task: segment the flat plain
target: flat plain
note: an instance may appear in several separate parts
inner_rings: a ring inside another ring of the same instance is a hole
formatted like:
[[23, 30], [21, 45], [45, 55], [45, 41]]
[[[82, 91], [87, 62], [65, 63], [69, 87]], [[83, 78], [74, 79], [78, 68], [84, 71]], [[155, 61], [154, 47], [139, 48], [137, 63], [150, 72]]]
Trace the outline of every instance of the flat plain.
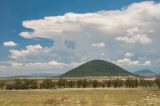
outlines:
[[68, 88], [64, 89], [55, 89], [45, 90], [47, 89], [41, 90], [10, 90], [12, 91], [6, 90], [1, 90], [0, 93], [0, 106], [160, 106], [160, 90], [155, 88], [150, 88], [152, 89], [146, 88], [133, 88], [135, 89], [129, 88]]

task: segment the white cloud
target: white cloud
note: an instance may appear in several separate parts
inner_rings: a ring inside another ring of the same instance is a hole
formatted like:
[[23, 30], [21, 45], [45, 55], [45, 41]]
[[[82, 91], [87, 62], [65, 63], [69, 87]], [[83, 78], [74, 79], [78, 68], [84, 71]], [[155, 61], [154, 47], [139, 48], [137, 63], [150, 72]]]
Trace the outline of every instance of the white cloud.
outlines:
[[151, 65], [151, 61], [148, 60], [144, 62], [142, 62], [139, 60], [133, 60], [132, 58], [134, 54], [129, 52], [128, 51], [125, 55], [125, 58], [117, 60], [117, 61], [113, 63], [116, 63], [117, 65], [124, 66], [128, 66], [126, 65], [131, 66], [135, 66], [146, 65], [144, 66], [148, 65]]
[[147, 61], [142, 65], [151, 65], [151, 61]]
[[5, 66], [0, 66], [0, 71], [2, 71], [8, 67]]
[[100, 54], [103, 56], [106, 54], [102, 53]]
[[91, 46], [100, 48], [105, 47], [105, 44], [102, 42], [98, 43], [95, 43], [91, 44]]
[[127, 57], [131, 57], [135, 54], [128, 52], [124, 55]]
[[[126, 7], [121, 9], [113, 10], [106, 10], [89, 13], [80, 13], [82, 14], [70, 12], [60, 16], [47, 16], [43, 18], [39, 19], [29, 20], [24, 20], [22, 25], [26, 28], [33, 29], [30, 31], [24, 31], [20, 33], [20, 36], [27, 38], [45, 38], [49, 39], [54, 40], [54, 47], [50, 48], [50, 52], [46, 54], [42, 53], [43, 57], [45, 55], [53, 59], [65, 62], [69, 62], [77, 60], [78, 62], [81, 58], [85, 57], [89, 60], [96, 58], [102, 58], [101, 54], [102, 52], [106, 55], [102, 56], [114, 60], [118, 59], [124, 51], [129, 51], [133, 50], [137, 53], [141, 53], [142, 49], [144, 50], [142, 55], [149, 51], [145, 48], [151, 48], [150, 52], [155, 49], [155, 45], [160, 44], [158, 40], [160, 31], [159, 29], [160, 25], [160, 12], [157, 10], [160, 10], [160, 3], [156, 3], [152, 1], [144, 1], [146, 2], [134, 3]], [[64, 44], [66, 40], [70, 42], [66, 44], [71, 48], [66, 48]], [[99, 52], [96, 47], [105, 47], [99, 49]], [[128, 43], [132, 44], [131, 47]], [[145, 45], [149, 43], [151, 45]], [[91, 46], [95, 46], [92, 49]], [[97, 44], [97, 42], [100, 43], [101, 44]], [[74, 50], [69, 49], [73, 48]], [[103, 46], [107, 45], [107, 47]], [[105, 42], [105, 44], [102, 43]]]
[[50, 65], [55, 66], [61, 66], [66, 65], [66, 64], [55, 61], [51, 61], [47, 63]]
[[36, 45], [30, 45], [26, 46], [26, 49], [24, 50], [19, 50], [21, 51], [17, 50], [10, 50], [11, 55], [9, 56], [12, 58], [17, 58], [21, 57], [19, 58], [23, 57], [23, 58], [29, 55], [34, 55], [38, 52], [44, 48], [39, 44]]
[[3, 45], [6, 46], [10, 47], [13, 46], [17, 46], [17, 44], [15, 42], [11, 41], [6, 41], [8, 42], [4, 42]]
[[124, 36], [116, 37], [116, 40], [122, 41], [126, 43], [133, 43], [131, 44], [138, 43], [145, 44], [152, 43], [152, 40], [147, 36], [149, 35], [141, 34], [137, 34], [139, 35], [129, 36]]
[[[24, 75], [24, 74], [37, 73], [46, 73], [61, 74], [69, 70], [82, 64], [83, 63], [85, 62], [72, 62], [67, 64], [65, 63], [53, 60], [52, 61], [44, 62], [26, 62], [28, 63], [23, 62], [9, 61], [5, 63], [7, 63], [7, 67], [5, 66], [0, 66], [0, 71], [3, 72], [8, 72], [8, 75], [13, 75], [14, 72], [18, 73], [16, 74], [20, 73]], [[1, 76], [2, 76], [4, 75], [0, 75]]]
[[142, 66], [145, 65], [143, 66], [151, 65], [151, 61], [148, 60], [144, 62], [145, 63], [138, 61], [140, 60], [133, 60], [130, 58], [123, 58], [125, 59], [120, 59], [115, 62], [117, 65], [124, 66], [128, 66], [126, 65], [131, 66]]
[[116, 61], [116, 64], [123, 66], [124, 65], [139, 65], [139, 61], [135, 60], [136, 61], [129, 59], [131, 58], [123, 58], [125, 59], [120, 59]]
[[[156, 3], [152, 1], [144, 1], [146, 2], [136, 3], [132, 4], [125, 8], [118, 10], [113, 10], [107, 11], [109, 10], [100, 11], [92, 13], [86, 13], [82, 14], [74, 13], [67, 13], [61, 16], [49, 16], [45, 17], [42, 19], [33, 20], [29, 20], [23, 21], [23, 26], [34, 30], [31, 32], [25, 31], [27, 32], [21, 32], [20, 35], [21, 36], [25, 38], [37, 38], [35, 37], [52, 39], [64, 37], [77, 39], [80, 37], [79, 35], [80, 33], [82, 37], [86, 36], [86, 33], [91, 35], [92, 36], [96, 35], [94, 33], [96, 32], [100, 34], [104, 34], [106, 36], [117, 36], [121, 35], [129, 29], [127, 28], [136, 28], [134, 27], [141, 28], [142, 31], [143, 29], [143, 33], [147, 33], [150, 30], [155, 30], [154, 28], [158, 26], [157, 21], [159, 21], [160, 14], [158, 10], [160, 9], [160, 4]], [[149, 38], [144, 34], [139, 34], [132, 37], [126, 37], [122, 38], [122, 37], [116, 39], [126, 39], [131, 41], [127, 41], [130, 42], [132, 41], [129, 39], [136, 40], [133, 42], [138, 42], [143, 43], [150, 42]], [[142, 41], [142, 38], [145, 38], [145, 41]]]

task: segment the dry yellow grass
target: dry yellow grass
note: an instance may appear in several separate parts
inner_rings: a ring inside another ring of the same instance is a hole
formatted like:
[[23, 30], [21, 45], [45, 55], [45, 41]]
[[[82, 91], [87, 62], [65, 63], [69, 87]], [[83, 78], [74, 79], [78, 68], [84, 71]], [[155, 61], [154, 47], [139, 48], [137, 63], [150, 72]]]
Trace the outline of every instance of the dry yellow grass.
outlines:
[[88, 89], [62, 89], [42, 90], [32, 90], [8, 91], [0, 91], [0, 106], [160, 106], [160, 90], [156, 89], [145, 89], [139, 88], [135, 89], [119, 88], [115, 89], [111, 88], [112, 89], [104, 88], [92, 89], [86, 88]]

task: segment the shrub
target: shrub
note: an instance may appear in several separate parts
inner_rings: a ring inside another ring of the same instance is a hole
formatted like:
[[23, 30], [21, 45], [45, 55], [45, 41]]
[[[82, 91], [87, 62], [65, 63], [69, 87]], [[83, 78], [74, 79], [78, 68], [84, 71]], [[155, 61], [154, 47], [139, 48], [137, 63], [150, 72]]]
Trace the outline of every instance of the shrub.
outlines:
[[160, 78], [156, 78], [155, 81], [156, 85], [157, 83], [158, 88], [160, 88]]
[[41, 88], [50, 89], [55, 87], [55, 83], [50, 79], [47, 79], [43, 80], [43, 81], [40, 86]]

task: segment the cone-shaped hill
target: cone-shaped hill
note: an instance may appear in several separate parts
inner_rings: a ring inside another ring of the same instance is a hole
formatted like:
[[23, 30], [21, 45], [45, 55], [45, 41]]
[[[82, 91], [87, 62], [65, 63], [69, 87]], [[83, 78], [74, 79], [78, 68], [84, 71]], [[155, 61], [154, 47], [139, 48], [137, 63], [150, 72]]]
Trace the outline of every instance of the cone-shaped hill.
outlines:
[[67, 72], [60, 76], [63, 77], [82, 77], [97, 76], [126, 76], [133, 75], [133, 74], [122, 68], [110, 62], [109, 62], [102, 60], [94, 60], [90, 61], [79, 66]]

